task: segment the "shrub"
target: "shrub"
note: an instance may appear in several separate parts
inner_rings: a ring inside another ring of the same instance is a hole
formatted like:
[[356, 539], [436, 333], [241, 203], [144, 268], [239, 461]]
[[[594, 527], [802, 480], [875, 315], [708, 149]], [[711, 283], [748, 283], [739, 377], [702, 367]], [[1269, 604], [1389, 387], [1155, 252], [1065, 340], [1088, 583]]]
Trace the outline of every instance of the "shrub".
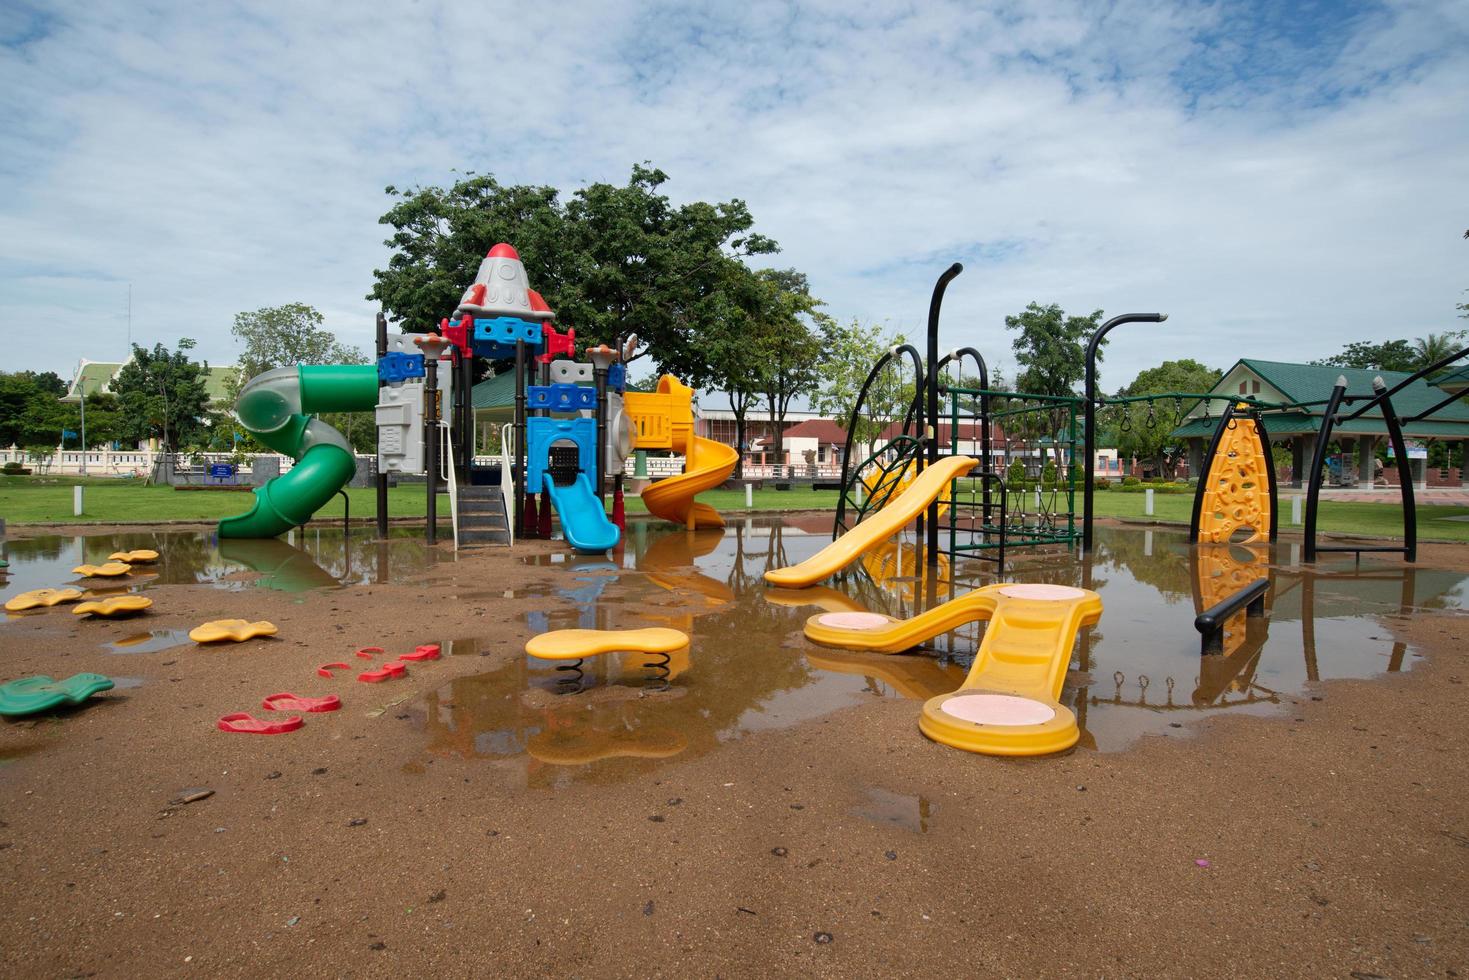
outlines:
[[24, 475], [31, 472], [18, 461], [8, 461], [0, 469], [6, 475]]
[[1042, 468], [1041, 483], [1044, 488], [1049, 489], [1055, 487], [1057, 480], [1057, 467], [1053, 461], [1047, 461]]
[[1127, 476], [1122, 479], [1122, 486], [1127, 487], [1138, 486], [1141, 482], [1139, 478], [1132, 476]]
[[1100, 490], [1108, 490], [1111, 486], [1111, 482], [1108, 478], [1097, 478], [1094, 482], [1095, 489]]

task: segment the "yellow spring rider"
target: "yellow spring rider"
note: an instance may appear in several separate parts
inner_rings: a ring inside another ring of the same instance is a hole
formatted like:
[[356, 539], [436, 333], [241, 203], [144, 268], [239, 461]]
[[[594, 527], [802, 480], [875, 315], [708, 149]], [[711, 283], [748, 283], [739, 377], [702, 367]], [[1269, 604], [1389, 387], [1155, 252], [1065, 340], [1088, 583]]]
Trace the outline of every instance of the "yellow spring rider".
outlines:
[[923, 706], [919, 724], [922, 732], [933, 741], [974, 752], [1005, 756], [1040, 755], [1062, 751], [1075, 745], [1081, 735], [1075, 715], [1059, 701], [1077, 632], [1101, 619], [1102, 601], [1094, 591], [1061, 586], [1037, 584], [1001, 584], [982, 587], [906, 621], [871, 612], [828, 612], [811, 617], [805, 627], [805, 636], [818, 645], [896, 654], [972, 621], [990, 621], [967, 678], [957, 691], [930, 698]]

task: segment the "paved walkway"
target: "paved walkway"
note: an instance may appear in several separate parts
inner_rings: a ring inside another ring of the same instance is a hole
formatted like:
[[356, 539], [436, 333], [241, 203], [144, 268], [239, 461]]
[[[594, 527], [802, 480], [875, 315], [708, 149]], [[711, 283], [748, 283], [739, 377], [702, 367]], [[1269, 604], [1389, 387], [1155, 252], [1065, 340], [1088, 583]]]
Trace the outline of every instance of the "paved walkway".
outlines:
[[[1395, 504], [1401, 500], [1400, 493], [1396, 487], [1386, 489], [1362, 490], [1323, 490], [1319, 498], [1327, 501]], [[1415, 499], [1418, 504], [1456, 506], [1469, 506], [1469, 489], [1433, 488], [1426, 490], [1415, 488]], [[1282, 496], [1295, 494], [1304, 495], [1304, 491], [1291, 488], [1281, 488]]]

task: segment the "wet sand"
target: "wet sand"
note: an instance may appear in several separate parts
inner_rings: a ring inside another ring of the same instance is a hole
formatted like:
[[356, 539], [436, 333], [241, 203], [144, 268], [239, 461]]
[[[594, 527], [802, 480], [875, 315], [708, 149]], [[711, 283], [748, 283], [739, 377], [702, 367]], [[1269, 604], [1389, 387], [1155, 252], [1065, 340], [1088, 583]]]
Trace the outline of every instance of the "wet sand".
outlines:
[[[512, 556], [488, 549], [404, 583], [302, 593], [155, 584], [147, 629], [187, 629], [208, 618], [272, 619], [281, 638], [205, 650], [185, 645], [131, 657], [105, 653], [100, 643], [138, 632], [139, 622], [82, 623], [58, 609], [0, 627], [4, 677], [96, 671], [140, 680], [72, 713], [0, 725], [0, 866], [8, 883], [0, 903], [0, 960], [7, 976], [304, 973], [310, 975], [879, 975], [974, 972], [1002, 975], [1448, 976], [1469, 966], [1465, 736], [1466, 616], [1446, 611], [1382, 617], [1382, 626], [1426, 656], [1407, 674], [1313, 684], [1275, 717], [1219, 717], [1106, 754], [1082, 749], [1041, 761], [988, 759], [932, 744], [917, 732], [917, 701], [875, 697], [798, 725], [748, 734], [708, 752], [667, 758], [624, 780], [527, 785], [524, 762], [426, 750], [422, 699], [458, 679], [521, 662], [528, 618], [575, 569], [523, 564], [524, 555], [562, 553], [560, 543], [523, 542]], [[475, 653], [410, 667], [405, 681], [379, 685], [316, 678], [314, 666], [371, 643], [397, 651], [452, 635], [488, 638]], [[339, 691], [347, 706], [283, 737], [234, 736], [213, 731], [215, 718], [284, 688], [308, 695]], [[1469, 548], [1425, 546], [1421, 564], [1469, 571]], [[169, 802], [196, 786], [215, 793], [188, 805]]]

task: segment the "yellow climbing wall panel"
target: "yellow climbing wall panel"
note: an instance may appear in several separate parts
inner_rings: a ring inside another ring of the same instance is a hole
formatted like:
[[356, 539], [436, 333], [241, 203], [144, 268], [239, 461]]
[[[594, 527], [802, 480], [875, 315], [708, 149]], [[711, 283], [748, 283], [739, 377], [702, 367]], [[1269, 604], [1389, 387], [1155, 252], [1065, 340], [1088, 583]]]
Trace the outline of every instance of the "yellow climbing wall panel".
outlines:
[[1235, 417], [1226, 428], [1205, 476], [1206, 486], [1199, 517], [1198, 542], [1203, 543], [1228, 543], [1237, 531], [1245, 528], [1254, 532], [1239, 543], [1268, 541], [1272, 519], [1268, 467], [1271, 463], [1254, 420], [1246, 417]]

